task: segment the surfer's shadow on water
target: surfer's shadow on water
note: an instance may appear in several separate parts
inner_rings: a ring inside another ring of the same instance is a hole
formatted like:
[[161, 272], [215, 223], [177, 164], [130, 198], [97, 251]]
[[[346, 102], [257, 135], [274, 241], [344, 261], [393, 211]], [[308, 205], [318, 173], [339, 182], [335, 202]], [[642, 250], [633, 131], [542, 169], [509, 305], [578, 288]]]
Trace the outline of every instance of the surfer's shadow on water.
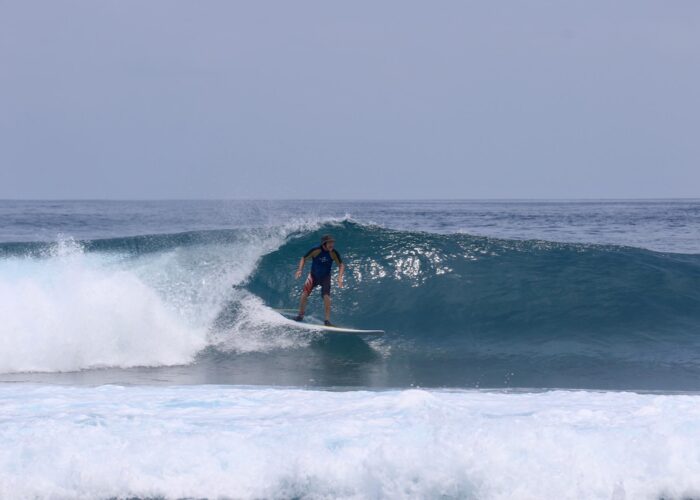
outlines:
[[325, 386], [357, 386], [368, 387], [376, 384], [376, 380], [384, 378], [386, 366], [385, 359], [381, 352], [372, 345], [376, 340], [369, 341], [355, 336], [349, 335], [320, 334], [311, 340], [307, 347], [313, 354], [314, 364], [312, 368], [312, 378], [308, 381], [312, 384], [319, 384]]
[[319, 335], [315, 335], [308, 346], [320, 355], [327, 356], [337, 360], [343, 360], [361, 363], [366, 363], [379, 362], [384, 357], [365, 340], [357, 336], [338, 334], [323, 334]]

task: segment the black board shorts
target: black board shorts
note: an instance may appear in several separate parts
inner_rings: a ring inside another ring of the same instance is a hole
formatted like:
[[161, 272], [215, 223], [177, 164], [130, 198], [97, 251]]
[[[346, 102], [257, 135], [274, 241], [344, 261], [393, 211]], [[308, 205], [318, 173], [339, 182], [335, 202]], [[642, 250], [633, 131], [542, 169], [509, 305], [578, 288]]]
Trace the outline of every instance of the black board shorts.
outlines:
[[315, 286], [319, 285], [321, 286], [322, 296], [330, 295], [331, 274], [328, 274], [323, 277], [319, 278], [315, 277], [311, 274], [309, 274], [306, 281], [304, 285], [303, 291], [309, 295]]

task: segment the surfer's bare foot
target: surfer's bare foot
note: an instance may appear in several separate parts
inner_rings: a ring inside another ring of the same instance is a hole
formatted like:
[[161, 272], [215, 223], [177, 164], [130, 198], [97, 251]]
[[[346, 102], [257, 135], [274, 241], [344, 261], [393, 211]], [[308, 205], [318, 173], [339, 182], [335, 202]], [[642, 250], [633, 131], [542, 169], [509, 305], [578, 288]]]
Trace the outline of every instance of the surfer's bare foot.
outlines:
[[324, 323], [324, 325], [330, 327], [334, 326], [329, 320], [325, 320]]
[[298, 315], [293, 319], [298, 322], [299, 322], [303, 321], [304, 317], [304, 316], [300, 314]]

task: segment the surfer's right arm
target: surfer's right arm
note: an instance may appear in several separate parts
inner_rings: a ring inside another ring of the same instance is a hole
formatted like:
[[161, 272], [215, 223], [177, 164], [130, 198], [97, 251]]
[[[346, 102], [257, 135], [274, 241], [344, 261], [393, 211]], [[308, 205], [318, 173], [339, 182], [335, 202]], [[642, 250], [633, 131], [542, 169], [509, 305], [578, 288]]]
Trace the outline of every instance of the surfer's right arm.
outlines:
[[298, 279], [301, 275], [304, 265], [307, 260], [310, 260], [316, 256], [321, 252], [321, 247], [313, 247], [302, 257], [299, 263], [297, 271], [294, 276]]
[[302, 272], [305, 262], [305, 257], [302, 257], [299, 263], [298, 268], [295, 274], [295, 278], [297, 279], [301, 277]]

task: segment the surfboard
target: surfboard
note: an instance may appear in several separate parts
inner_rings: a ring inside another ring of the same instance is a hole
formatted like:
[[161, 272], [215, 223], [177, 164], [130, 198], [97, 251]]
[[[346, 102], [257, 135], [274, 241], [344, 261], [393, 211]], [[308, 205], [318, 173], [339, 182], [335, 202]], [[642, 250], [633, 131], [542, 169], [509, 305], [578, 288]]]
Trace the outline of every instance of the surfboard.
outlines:
[[[321, 323], [310, 322], [307, 320], [300, 322], [294, 321], [293, 318], [297, 315], [298, 311], [295, 309], [273, 309], [295, 326], [311, 330], [321, 331], [325, 333], [334, 334], [363, 335], [382, 335], [386, 332], [382, 330], [371, 330], [348, 328], [340, 326], [327, 326]], [[313, 321], [311, 317], [309, 320]]]

